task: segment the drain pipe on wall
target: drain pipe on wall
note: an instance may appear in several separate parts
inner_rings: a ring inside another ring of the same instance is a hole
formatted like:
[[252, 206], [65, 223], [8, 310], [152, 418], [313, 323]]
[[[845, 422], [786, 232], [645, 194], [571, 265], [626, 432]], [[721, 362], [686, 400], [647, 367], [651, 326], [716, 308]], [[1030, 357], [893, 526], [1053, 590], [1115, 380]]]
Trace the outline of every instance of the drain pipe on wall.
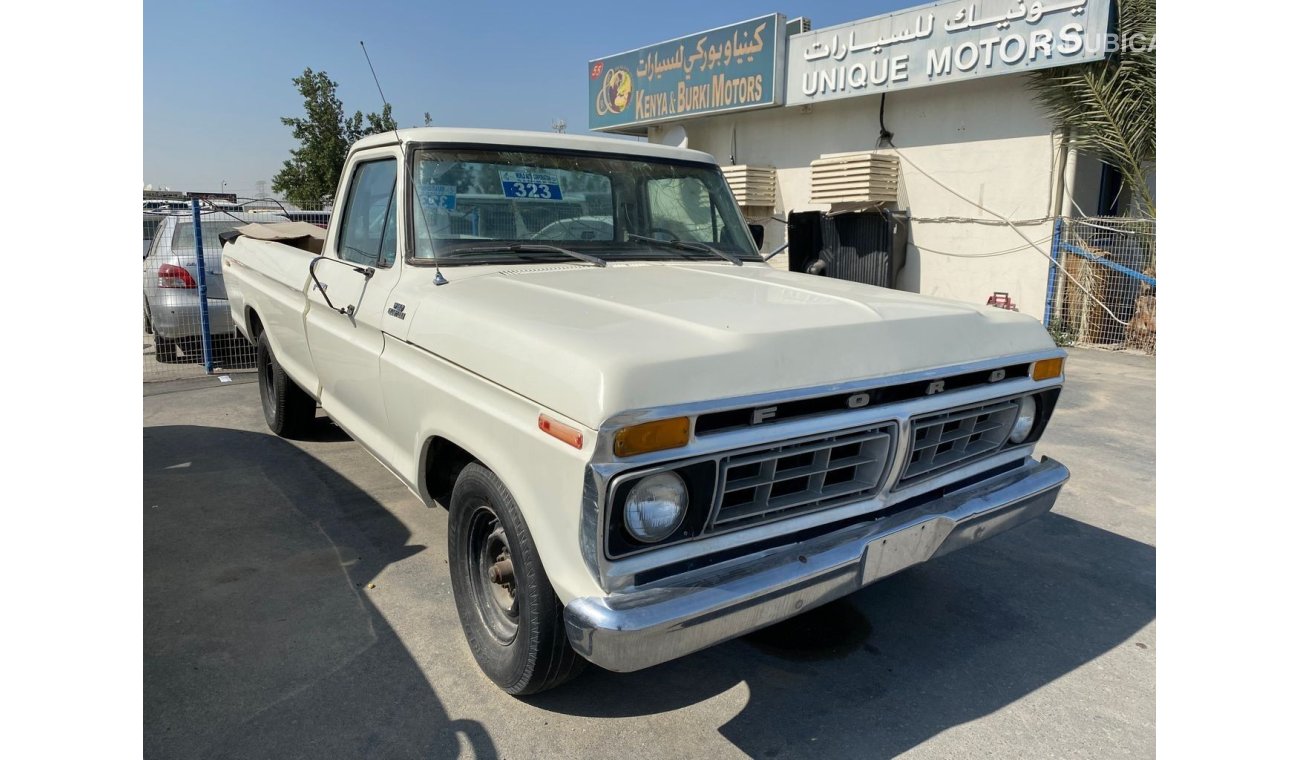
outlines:
[[1047, 216], [1054, 217], [1061, 217], [1064, 205], [1066, 166], [1069, 158], [1068, 137], [1068, 128], [1060, 131], [1054, 130], [1052, 134], [1053, 146], [1053, 160], [1052, 164], [1053, 174], [1053, 188]]
[[[1076, 149], [1071, 143], [1068, 148], [1065, 162], [1063, 167], [1064, 185], [1064, 196], [1061, 203], [1062, 207], [1058, 216], [1069, 218], [1075, 216], [1074, 209], [1075, 186], [1077, 177], [1077, 162], [1078, 154]], [[1067, 198], [1069, 202], [1065, 203]]]
[[1060, 252], [1060, 241], [1063, 225], [1062, 219], [1073, 216], [1073, 203], [1066, 203], [1066, 197], [1073, 199], [1075, 180], [1077, 172], [1077, 153], [1071, 141], [1069, 127], [1061, 129], [1060, 141], [1056, 151], [1056, 162], [1059, 169], [1055, 178], [1054, 204], [1051, 215], [1056, 218], [1053, 224], [1053, 235], [1048, 277], [1048, 296], [1045, 304], [1043, 324], [1048, 326], [1052, 304], [1059, 304], [1064, 294], [1066, 278], [1056, 276], [1057, 269], [1061, 267]]

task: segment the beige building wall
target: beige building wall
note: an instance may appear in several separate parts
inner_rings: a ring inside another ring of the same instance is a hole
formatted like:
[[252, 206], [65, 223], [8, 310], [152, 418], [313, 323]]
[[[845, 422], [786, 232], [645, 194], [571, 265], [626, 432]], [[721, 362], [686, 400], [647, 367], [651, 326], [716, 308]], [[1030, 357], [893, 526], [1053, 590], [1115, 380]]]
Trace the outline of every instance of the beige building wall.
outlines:
[[[891, 93], [886, 98], [884, 120], [899, 151], [917, 166], [962, 195], [1010, 219], [1025, 221], [1017, 227], [1049, 254], [1056, 181], [1061, 162], [1051, 124], [1038, 112], [1020, 74]], [[982, 305], [994, 291], [1008, 291], [1020, 311], [1042, 319], [1049, 261], [994, 216], [950, 193], [903, 161], [901, 167], [899, 208], [913, 215], [906, 263], [898, 276], [900, 289]], [[772, 165], [778, 169], [778, 217], [792, 211], [829, 210], [830, 206], [810, 203], [810, 162], [826, 153], [875, 149], [879, 132], [880, 96], [862, 96], [801, 107], [786, 107], [698, 118], [677, 123], [687, 132], [688, 147], [713, 154], [721, 163]], [[764, 249], [771, 251], [785, 242], [784, 224], [768, 221]], [[651, 127], [648, 140], [663, 143], [674, 124]], [[773, 265], [786, 267], [784, 255], [772, 260]]]

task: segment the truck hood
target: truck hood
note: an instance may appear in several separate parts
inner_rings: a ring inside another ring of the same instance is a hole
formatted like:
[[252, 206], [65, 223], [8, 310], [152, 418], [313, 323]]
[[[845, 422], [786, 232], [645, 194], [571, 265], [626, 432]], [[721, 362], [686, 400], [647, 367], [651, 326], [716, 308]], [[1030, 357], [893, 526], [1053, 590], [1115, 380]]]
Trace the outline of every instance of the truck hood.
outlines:
[[1021, 314], [827, 278], [780, 271], [764, 265], [649, 263], [587, 266], [509, 267], [488, 273], [469, 269], [449, 270], [449, 284], [424, 291], [405, 335], [408, 341], [593, 429], [611, 416], [624, 411], [887, 376], [1055, 347], [1039, 322]]

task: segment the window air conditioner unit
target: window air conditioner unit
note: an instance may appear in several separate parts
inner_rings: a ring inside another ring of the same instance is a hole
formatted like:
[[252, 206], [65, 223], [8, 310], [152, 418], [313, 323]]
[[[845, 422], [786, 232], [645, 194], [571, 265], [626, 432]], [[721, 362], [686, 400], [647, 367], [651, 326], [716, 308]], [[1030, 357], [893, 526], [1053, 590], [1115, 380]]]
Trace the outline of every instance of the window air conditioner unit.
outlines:
[[899, 159], [894, 155], [869, 151], [824, 154], [818, 159], [811, 162], [811, 202], [836, 204], [843, 203], [864, 204], [896, 202], [898, 193]]
[[811, 31], [812, 25], [811, 20], [806, 17], [798, 17], [787, 21], [786, 30], [787, 36], [803, 33]]
[[755, 207], [770, 208], [776, 206], [776, 171], [774, 167], [750, 165], [736, 165], [722, 167], [723, 174], [739, 205], [745, 208]]

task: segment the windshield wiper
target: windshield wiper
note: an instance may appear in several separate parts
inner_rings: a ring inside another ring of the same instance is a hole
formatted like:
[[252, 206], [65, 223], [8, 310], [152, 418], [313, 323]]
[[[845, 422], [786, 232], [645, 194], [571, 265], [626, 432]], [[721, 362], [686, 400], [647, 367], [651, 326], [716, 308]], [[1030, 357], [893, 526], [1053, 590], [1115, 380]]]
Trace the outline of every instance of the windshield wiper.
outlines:
[[562, 254], [585, 261], [599, 267], [607, 267], [607, 262], [603, 259], [593, 255], [549, 244], [529, 243], [515, 243], [515, 244], [496, 246], [485, 246], [462, 248], [447, 252], [451, 257], [464, 253], [490, 253], [506, 251], [517, 253], [540, 253], [553, 252]]
[[626, 233], [627, 238], [660, 245], [678, 250], [683, 250], [710, 253], [722, 258], [737, 266], [743, 266], [743, 262], [736, 256], [706, 243], [676, 239], [665, 240], [657, 238], [630, 233]]

